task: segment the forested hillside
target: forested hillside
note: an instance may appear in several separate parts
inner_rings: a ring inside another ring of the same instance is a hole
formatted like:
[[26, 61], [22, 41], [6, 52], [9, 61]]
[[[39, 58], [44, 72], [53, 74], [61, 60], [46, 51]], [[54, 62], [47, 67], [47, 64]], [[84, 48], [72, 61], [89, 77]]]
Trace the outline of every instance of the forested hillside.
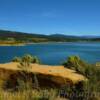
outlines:
[[59, 34], [45, 35], [40, 34], [30, 33], [18, 32], [12, 31], [8, 31], [0, 30], [0, 41], [12, 41], [16, 42], [14, 41], [19, 42], [65, 42], [80, 41], [100, 41], [100, 37], [95, 37], [89, 38], [88, 36], [88, 38], [80, 36], [74, 36]]

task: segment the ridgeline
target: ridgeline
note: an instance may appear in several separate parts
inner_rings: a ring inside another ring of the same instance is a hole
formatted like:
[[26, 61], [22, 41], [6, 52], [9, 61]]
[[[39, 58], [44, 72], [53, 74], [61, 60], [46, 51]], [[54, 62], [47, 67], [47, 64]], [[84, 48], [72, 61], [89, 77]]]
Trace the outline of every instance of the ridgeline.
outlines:
[[93, 37], [89, 36], [91, 37], [87, 36], [88, 37], [84, 36], [75, 36], [60, 34], [45, 35], [42, 34], [28, 33], [21, 32], [11, 31], [0, 30], [0, 44], [12, 44], [10, 45], [25, 43], [33, 43], [48, 42], [98, 42], [100, 41], [100, 37]]

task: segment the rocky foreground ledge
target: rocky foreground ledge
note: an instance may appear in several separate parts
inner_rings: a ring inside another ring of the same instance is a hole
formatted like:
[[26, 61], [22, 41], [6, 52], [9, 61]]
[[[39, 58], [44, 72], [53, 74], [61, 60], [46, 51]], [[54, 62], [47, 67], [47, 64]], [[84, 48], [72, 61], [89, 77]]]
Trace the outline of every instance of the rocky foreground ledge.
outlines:
[[[31, 64], [32, 67], [30, 71], [31, 77], [33, 77], [34, 73], [36, 73], [39, 83], [41, 87], [43, 86], [47, 87], [45, 86], [50, 87], [58, 87], [62, 85], [64, 85], [68, 83], [71, 85], [76, 84], [83, 81], [87, 80], [84, 76], [77, 73], [73, 70], [68, 69], [68, 68], [63, 67], [65, 66], [55, 66], [43, 65], [35, 64]], [[15, 63], [11, 62], [10, 63], [0, 64], [0, 82], [1, 80], [0, 84], [5, 81], [8, 80], [10, 80], [11, 84], [16, 82], [17, 78], [21, 76], [20, 75], [19, 73], [21, 72], [21, 69], [18, 67], [19, 63]]]

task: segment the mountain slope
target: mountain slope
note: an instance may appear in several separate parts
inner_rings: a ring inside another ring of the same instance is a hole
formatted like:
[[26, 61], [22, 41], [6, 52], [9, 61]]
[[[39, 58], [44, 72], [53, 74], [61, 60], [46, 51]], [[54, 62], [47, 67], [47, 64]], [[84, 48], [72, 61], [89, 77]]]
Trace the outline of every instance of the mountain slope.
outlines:
[[78, 36], [74, 36], [70, 35], [58, 34], [46, 35], [31, 33], [26, 33], [22, 32], [10, 31], [0, 30], [0, 41], [14, 41], [12, 40], [19, 42], [66, 42], [81, 41], [100, 41], [100, 36], [99, 38], [95, 37], [89, 38], [91, 37]]

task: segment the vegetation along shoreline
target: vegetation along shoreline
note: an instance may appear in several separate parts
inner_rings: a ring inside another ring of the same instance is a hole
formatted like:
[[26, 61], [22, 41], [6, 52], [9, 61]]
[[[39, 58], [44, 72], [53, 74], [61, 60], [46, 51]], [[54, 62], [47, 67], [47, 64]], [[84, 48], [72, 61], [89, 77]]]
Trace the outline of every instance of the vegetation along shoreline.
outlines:
[[71, 42], [87, 42], [85, 43], [90, 42], [100, 42], [100, 38], [99, 36], [97, 37], [93, 37], [89, 36], [91, 37], [79, 36], [75, 36], [71, 35], [73, 36], [68, 35], [58, 34], [46, 35], [29, 33], [20, 32], [10, 31], [4, 30], [0, 30], [0, 46], [21, 46], [29, 44], [38, 43], [50, 43], [54, 42], [58, 43]]

